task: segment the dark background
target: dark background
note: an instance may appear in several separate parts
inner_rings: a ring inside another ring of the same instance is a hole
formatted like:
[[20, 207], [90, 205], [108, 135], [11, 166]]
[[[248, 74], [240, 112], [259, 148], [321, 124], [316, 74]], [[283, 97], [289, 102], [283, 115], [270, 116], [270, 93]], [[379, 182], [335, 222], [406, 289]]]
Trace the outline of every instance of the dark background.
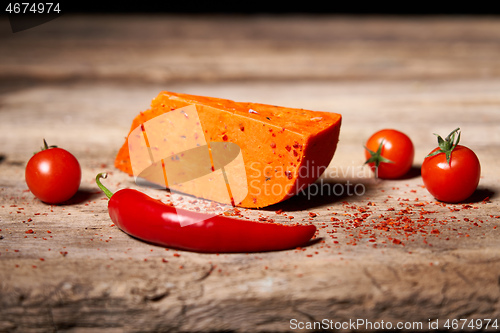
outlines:
[[7, 0], [0, 0], [2, 4], [0, 15], [7, 14], [11, 27], [12, 32], [17, 32], [25, 30], [52, 20], [63, 14], [154, 14], [217, 15], [285, 15], [289, 14], [320, 15], [382, 15], [403, 16], [407, 15], [416, 16], [447, 15], [464, 16], [471, 15], [500, 16], [500, 7], [492, 1], [488, 3], [478, 2], [462, 2], [445, 5], [427, 4], [420, 1], [409, 3], [398, 2], [394, 3], [382, 2], [314, 1], [294, 1], [280, 2], [268, 0], [238, 1], [215, 1], [211, 0], [199, 1], [147, 1], [141, 0], [116, 2], [92, 1], [50, 2], [59, 3], [60, 12], [42, 13], [33, 14], [28, 12], [19, 14], [7, 13], [8, 4], [14, 2]]
[[500, 6], [493, 1], [485, 3], [470, 1], [458, 3], [457, 1], [452, 2], [436, 1], [431, 5], [420, 1], [388, 2], [373, 1], [369, 2], [351, 1], [334, 1], [330, 0], [322, 1], [266, 1], [262, 0], [254, 1], [215, 1], [211, 0], [199, 1], [136, 1], [130, 2], [125, 1], [117, 2], [113, 5], [95, 2], [75, 1], [62, 4], [64, 12], [85, 13], [176, 13], [196, 14], [211, 13], [236, 14], [287, 14], [292, 13], [331, 14], [383, 14], [406, 15], [441, 15], [445, 14], [476, 15], [495, 15], [500, 14]]

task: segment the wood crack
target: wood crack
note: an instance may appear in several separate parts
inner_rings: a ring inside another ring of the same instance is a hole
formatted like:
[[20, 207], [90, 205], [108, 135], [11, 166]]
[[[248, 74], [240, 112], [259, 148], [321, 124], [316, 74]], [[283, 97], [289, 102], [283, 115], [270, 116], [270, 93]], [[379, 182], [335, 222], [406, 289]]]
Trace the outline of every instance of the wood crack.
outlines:
[[366, 277], [368, 277], [368, 278], [373, 286], [375, 286], [379, 291], [383, 291], [383, 289], [382, 287], [377, 281], [371, 273], [370, 274], [366, 268], [363, 268], [363, 272]]
[[312, 315], [308, 313], [301, 310], [300, 310], [294, 306], [292, 306], [292, 310], [306, 317], [309, 321], [314, 322], [316, 322], [317, 321], [315, 317]]
[[199, 278], [194, 280], [194, 281], [199, 282], [203, 281], [204, 280], [210, 276], [214, 269], [214, 265], [212, 264], [210, 264], [210, 268], [200, 277]]

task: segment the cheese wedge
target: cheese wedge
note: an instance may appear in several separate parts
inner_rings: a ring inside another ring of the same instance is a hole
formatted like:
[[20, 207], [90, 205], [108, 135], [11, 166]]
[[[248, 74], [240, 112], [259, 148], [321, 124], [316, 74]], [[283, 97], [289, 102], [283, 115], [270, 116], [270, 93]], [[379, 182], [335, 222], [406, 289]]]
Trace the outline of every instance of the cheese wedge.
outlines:
[[[137, 129], [157, 117], [179, 109], [195, 106], [204, 138], [198, 138], [209, 147], [221, 147], [220, 143], [229, 143], [236, 144], [229, 150], [239, 147], [234, 155], [241, 153], [244, 175], [222, 165], [211, 157], [211, 172], [224, 171], [224, 178], [229, 194], [243, 187], [247, 189], [242, 197], [230, 198], [232, 205], [250, 208], [261, 208], [281, 202], [303, 190], [318, 179], [329, 164], [335, 152], [339, 138], [341, 115], [335, 113], [314, 111], [255, 103], [245, 103], [211, 97], [199, 96], [163, 91], [152, 102], [149, 110], [140, 113], [133, 121], [129, 134], [136, 133]], [[129, 150], [129, 139], [128, 137], [116, 156], [115, 167], [131, 175], [134, 175]], [[194, 181], [191, 185], [174, 189], [201, 198], [213, 199], [206, 193], [211, 193], [212, 189], [209, 181], [199, 182]], [[175, 123], [168, 132], [179, 130]], [[204, 146], [197, 142], [197, 147]], [[164, 184], [169, 187], [167, 180]]]

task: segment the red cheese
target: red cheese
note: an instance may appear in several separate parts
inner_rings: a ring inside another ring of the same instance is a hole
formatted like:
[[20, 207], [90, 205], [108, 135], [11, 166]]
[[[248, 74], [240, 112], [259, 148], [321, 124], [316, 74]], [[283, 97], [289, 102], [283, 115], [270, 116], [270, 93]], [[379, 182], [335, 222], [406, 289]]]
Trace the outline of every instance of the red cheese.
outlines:
[[[164, 91], [160, 93], [152, 102], [149, 110], [142, 112], [133, 120], [130, 133], [153, 118], [187, 106], [195, 106], [204, 138], [197, 138], [210, 149], [218, 146], [214, 142], [234, 143], [240, 148], [245, 177], [234, 177], [234, 170], [225, 170], [225, 181], [230, 194], [244, 187], [246, 191], [243, 197], [233, 198], [234, 204], [241, 207], [258, 208], [268, 206], [286, 200], [317, 180], [329, 164], [337, 148], [342, 115], [334, 113], [314, 111], [254, 103], [242, 103], [219, 98], [189, 95]], [[214, 190], [205, 179], [180, 188], [183, 192], [198, 197], [212, 199], [208, 193]], [[122, 171], [133, 174], [129, 151], [128, 138], [116, 156], [115, 166]], [[211, 164], [212, 171], [220, 170], [221, 165], [213, 165], [218, 162], [212, 159]], [[175, 125], [165, 131], [169, 135], [180, 128]]]

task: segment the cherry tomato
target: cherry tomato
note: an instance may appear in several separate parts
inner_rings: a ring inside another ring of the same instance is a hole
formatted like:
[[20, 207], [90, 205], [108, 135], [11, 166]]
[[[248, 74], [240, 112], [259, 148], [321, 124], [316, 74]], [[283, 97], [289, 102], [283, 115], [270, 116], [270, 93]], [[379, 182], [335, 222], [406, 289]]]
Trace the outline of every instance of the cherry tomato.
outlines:
[[25, 172], [25, 179], [29, 189], [37, 198], [46, 203], [51, 204], [58, 204], [68, 200], [75, 195], [79, 187], [81, 179], [81, 169], [78, 161], [72, 154], [65, 150], [54, 146], [49, 147], [44, 139], [44, 147], [41, 151], [37, 153], [28, 161]]
[[410, 138], [405, 134], [399, 131], [392, 129], [384, 129], [373, 134], [368, 140], [365, 146], [365, 152], [366, 162], [375, 173], [376, 177], [384, 179], [396, 179], [406, 175], [412, 166], [414, 157], [414, 147]]
[[[479, 183], [481, 171], [480, 163], [475, 153], [470, 149], [464, 146], [458, 144], [460, 138], [459, 127], [444, 139], [438, 136], [439, 147], [434, 149], [424, 160], [421, 169], [421, 173], [424, 184], [426, 188], [437, 200], [449, 203], [456, 203], [464, 201], [472, 195], [476, 189]], [[458, 139], [454, 138], [458, 132]]]

